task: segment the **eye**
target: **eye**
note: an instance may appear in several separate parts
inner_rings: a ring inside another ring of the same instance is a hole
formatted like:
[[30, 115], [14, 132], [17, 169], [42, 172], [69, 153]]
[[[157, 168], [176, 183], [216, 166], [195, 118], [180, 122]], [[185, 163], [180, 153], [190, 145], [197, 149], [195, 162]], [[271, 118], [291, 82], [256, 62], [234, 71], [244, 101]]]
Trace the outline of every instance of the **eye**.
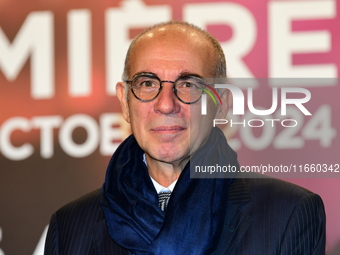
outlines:
[[193, 83], [188, 81], [187, 81], [183, 82], [183, 83], [181, 87], [185, 88], [189, 88], [197, 86]]
[[139, 76], [138, 78], [137, 76], [133, 82], [133, 84], [134, 88], [139, 89], [151, 89], [158, 88], [160, 85], [158, 79], [152, 77], [144, 76]]
[[176, 83], [176, 88], [179, 90], [193, 90], [198, 89], [204, 86], [202, 81], [198, 79], [190, 77], [184, 77], [186, 78], [179, 79]]
[[157, 86], [156, 82], [153, 80], [143, 80], [145, 81], [141, 81], [140, 86], [143, 87], [147, 87], [149, 88]]

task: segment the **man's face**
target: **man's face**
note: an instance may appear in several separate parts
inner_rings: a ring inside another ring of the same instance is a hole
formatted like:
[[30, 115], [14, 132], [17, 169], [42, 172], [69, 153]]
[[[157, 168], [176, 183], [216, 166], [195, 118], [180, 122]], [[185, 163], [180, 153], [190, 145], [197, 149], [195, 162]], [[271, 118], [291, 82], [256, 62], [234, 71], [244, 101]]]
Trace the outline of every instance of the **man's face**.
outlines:
[[[117, 85], [117, 93], [121, 101], [123, 109], [123, 114], [126, 120], [131, 123], [132, 132], [136, 138], [139, 145], [145, 152], [147, 156], [153, 160], [180, 165], [187, 162], [191, 152], [197, 150], [204, 142], [210, 133], [212, 125], [212, 121], [215, 117], [216, 109], [212, 102], [208, 102], [208, 114], [205, 116], [201, 116], [201, 100], [191, 105], [179, 101], [172, 90], [173, 83], [164, 82], [162, 91], [153, 101], [147, 102], [143, 102], [135, 98], [131, 91], [128, 92], [128, 101], [126, 101], [126, 96], [120, 96], [123, 85]], [[131, 54], [130, 61], [130, 79], [135, 75], [139, 73], [151, 73], [157, 76], [162, 80], [175, 81], [181, 74], [186, 73], [200, 76], [206, 78], [211, 78], [211, 66], [215, 63], [211, 46], [206, 41], [201, 39], [195, 34], [190, 35], [172, 31], [160, 34], [155, 33], [145, 36], [137, 42]], [[191, 144], [190, 143], [190, 137], [195, 138]]]

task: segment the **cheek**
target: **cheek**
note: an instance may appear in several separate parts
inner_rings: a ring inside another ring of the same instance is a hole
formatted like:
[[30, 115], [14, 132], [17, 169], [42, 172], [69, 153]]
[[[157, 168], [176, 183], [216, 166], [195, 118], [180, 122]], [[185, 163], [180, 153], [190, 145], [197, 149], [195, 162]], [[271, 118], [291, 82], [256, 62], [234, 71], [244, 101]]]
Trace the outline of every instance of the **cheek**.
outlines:
[[148, 116], [147, 115], [147, 110], [144, 104], [140, 104], [139, 102], [129, 103], [129, 118], [131, 126], [135, 131], [141, 130], [146, 124]]
[[199, 126], [204, 124], [204, 126], [208, 126], [208, 125], [212, 126], [213, 122], [213, 118], [214, 119], [216, 115], [217, 109], [213, 102], [209, 102], [208, 100], [207, 111], [206, 115], [202, 115], [201, 104], [199, 104], [201, 103], [192, 105], [190, 109], [190, 120], [191, 124], [195, 126]]
[[202, 144], [208, 137], [213, 127], [213, 121], [216, 113], [215, 106], [213, 107], [208, 107], [207, 114], [202, 116], [201, 112], [201, 108], [200, 106], [198, 111], [196, 111], [192, 112], [191, 119], [191, 129], [190, 133], [191, 137], [190, 140], [191, 144], [191, 148], [194, 150], [202, 146]]

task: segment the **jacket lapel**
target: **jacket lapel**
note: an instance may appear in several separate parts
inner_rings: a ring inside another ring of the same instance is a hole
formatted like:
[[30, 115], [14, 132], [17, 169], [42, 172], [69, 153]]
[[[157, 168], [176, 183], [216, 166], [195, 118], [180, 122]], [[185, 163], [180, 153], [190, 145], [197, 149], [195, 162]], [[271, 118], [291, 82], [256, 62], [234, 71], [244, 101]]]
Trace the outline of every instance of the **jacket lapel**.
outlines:
[[216, 250], [211, 255], [220, 255], [235, 254], [238, 247], [246, 232], [251, 224], [253, 219], [251, 215], [247, 215], [240, 211], [240, 207], [247, 203], [251, 200], [247, 189], [245, 183], [244, 185], [243, 179], [238, 178], [234, 179], [230, 187], [228, 196], [227, 209], [226, 217], [223, 231]]

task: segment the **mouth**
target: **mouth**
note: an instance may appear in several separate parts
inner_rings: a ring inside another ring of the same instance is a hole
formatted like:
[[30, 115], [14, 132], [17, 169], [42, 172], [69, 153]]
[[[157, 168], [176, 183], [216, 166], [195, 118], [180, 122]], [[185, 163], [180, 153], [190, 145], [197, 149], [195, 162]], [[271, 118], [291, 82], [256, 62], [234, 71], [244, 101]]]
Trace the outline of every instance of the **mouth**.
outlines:
[[180, 132], [186, 130], [186, 128], [181, 126], [175, 125], [173, 126], [160, 126], [153, 128], [151, 128], [152, 133], [153, 132], [162, 133], [175, 133]]

